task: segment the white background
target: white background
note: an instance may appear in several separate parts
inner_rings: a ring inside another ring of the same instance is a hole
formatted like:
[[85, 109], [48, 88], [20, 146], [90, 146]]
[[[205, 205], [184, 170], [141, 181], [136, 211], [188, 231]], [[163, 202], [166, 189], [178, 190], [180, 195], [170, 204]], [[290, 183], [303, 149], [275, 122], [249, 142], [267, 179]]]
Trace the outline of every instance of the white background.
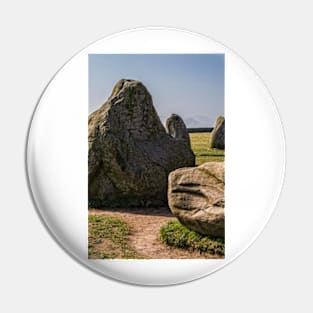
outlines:
[[[0, 7], [1, 56], [0, 61], [1, 156], [0, 171], [2, 215], [0, 221], [1, 258], [0, 281], [1, 293], [0, 310], [6, 312], [30, 311], [35, 312], [75, 311], [81, 312], [125, 310], [143, 312], [178, 311], [182, 312], [201, 310], [216, 312], [260, 312], [277, 310], [307, 312], [313, 309], [310, 297], [312, 288], [312, 263], [311, 237], [312, 209], [311, 196], [312, 152], [310, 136], [312, 132], [312, 63], [313, 48], [310, 29], [312, 27], [310, 2], [254, 1], [213, 1], [193, 1], [186, 6], [180, 1], [158, 1], [153, 3], [146, 1], [121, 1], [109, 4], [93, 1], [80, 5], [75, 1], [55, 1], [48, 3], [37, 1], [12, 1]], [[34, 108], [40, 94], [51, 77], [66, 60], [79, 50], [93, 41], [114, 32], [133, 27], [148, 25], [172, 26], [198, 32], [212, 37], [232, 48], [248, 62], [263, 78], [276, 100], [285, 129], [287, 149], [287, 165], [286, 180], [279, 204], [270, 222], [261, 236], [245, 254], [222, 270], [206, 278], [187, 284], [173, 287], [151, 288], [126, 285], [103, 278], [87, 270], [75, 262], [52, 240], [39, 220], [28, 192], [24, 168], [24, 153], [27, 128]]]

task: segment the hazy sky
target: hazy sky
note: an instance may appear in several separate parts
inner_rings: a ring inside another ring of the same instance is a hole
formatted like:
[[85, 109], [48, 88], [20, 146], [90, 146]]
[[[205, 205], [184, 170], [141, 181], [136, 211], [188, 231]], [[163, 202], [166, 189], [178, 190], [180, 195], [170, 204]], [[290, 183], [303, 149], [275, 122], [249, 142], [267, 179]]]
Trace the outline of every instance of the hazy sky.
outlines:
[[184, 120], [188, 127], [208, 127], [213, 126], [218, 115], [224, 115], [224, 54], [112, 54], [94, 54], [89, 56], [89, 113], [91, 113], [105, 102], [111, 93], [116, 82], [120, 79], [135, 79], [141, 81], [147, 88], [152, 96], [154, 105], [162, 121], [173, 113], [179, 114]]

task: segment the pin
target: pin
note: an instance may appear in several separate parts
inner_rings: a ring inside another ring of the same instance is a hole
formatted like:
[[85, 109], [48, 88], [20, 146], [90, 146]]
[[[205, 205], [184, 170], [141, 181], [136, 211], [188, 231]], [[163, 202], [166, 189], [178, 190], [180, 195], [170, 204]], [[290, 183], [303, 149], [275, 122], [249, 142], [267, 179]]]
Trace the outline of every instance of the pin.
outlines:
[[161, 27], [151, 27], [125, 31], [95, 42], [70, 59], [57, 73], [48, 85], [40, 99], [31, 122], [27, 150], [27, 170], [34, 202], [42, 220], [52, 236], [73, 258], [88, 268], [104, 276], [132, 284], [149, 285], [166, 285], [182, 283], [202, 277], [221, 269], [245, 251], [261, 232], [268, 221], [276, 205], [283, 182], [285, 165], [285, 145], [281, 122], [274, 102], [263, 82], [251, 67], [231, 50], [216, 41], [195, 33], [177, 29]]

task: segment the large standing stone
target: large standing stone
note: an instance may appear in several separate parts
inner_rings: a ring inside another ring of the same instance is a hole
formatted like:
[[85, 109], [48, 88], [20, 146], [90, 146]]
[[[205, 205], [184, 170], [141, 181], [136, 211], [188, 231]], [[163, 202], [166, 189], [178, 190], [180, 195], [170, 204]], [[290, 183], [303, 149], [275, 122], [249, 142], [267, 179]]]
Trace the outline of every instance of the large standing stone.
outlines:
[[223, 116], [219, 116], [217, 119], [216, 124], [211, 134], [211, 140], [210, 147], [212, 148], [223, 149], [224, 151], [225, 147], [225, 119]]
[[175, 169], [186, 166], [194, 166], [195, 158], [189, 144], [189, 138], [175, 138], [166, 132], [154, 108], [151, 96], [144, 85], [140, 81], [122, 79], [116, 84], [111, 95], [101, 108], [89, 115], [88, 126], [89, 160], [88, 158], [89, 183], [88, 188], [89, 204], [93, 206], [118, 206], [161, 205], [166, 203], [168, 173]]
[[172, 212], [179, 220], [185, 226], [202, 234], [219, 237], [224, 237], [224, 162], [207, 162], [197, 167], [191, 168], [181, 168], [171, 172], [169, 176], [168, 199], [169, 205]]

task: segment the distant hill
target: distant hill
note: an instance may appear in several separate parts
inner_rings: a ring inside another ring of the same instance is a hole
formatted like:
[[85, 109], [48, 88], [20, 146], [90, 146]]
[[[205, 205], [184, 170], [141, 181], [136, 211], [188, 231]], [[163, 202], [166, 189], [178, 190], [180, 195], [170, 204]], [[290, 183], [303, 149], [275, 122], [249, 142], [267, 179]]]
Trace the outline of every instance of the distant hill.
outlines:
[[208, 128], [213, 127], [215, 123], [215, 119], [209, 116], [201, 115], [194, 115], [184, 119], [185, 125], [186, 123], [187, 128]]
[[[211, 116], [201, 115], [194, 115], [187, 117], [181, 115], [182, 118], [185, 123], [187, 128], [189, 129], [196, 128], [213, 128], [215, 124], [215, 118], [209, 117]], [[167, 118], [168, 117], [161, 115], [160, 115], [160, 118], [164, 125], [167, 123], [165, 123]]]

